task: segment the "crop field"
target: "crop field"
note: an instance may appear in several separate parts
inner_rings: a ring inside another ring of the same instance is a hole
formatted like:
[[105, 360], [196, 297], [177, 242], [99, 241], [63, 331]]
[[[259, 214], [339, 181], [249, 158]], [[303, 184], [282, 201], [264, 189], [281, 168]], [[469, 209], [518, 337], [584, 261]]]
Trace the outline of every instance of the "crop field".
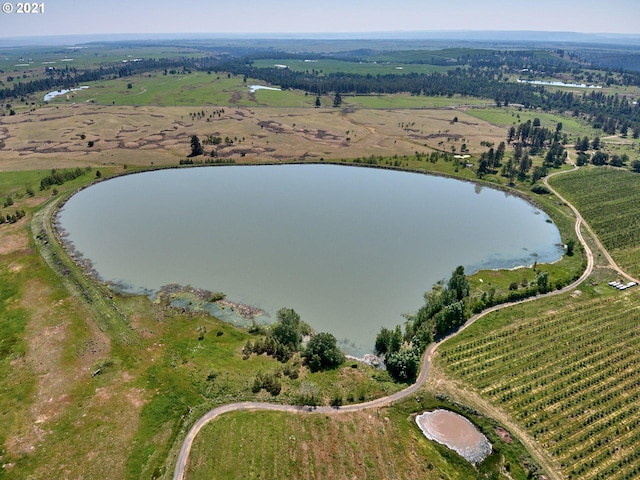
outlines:
[[551, 185], [577, 207], [621, 268], [636, 276], [640, 275], [640, 211], [638, 207], [640, 200], [640, 175], [626, 170], [607, 167], [582, 168], [578, 171], [551, 178]]
[[490, 319], [484, 319], [462, 334], [445, 343], [439, 354], [439, 360], [447, 372], [473, 386], [480, 394], [501, 407], [528, 430], [533, 437], [557, 460], [567, 478], [598, 479], [632, 479], [640, 476], [640, 402], [636, 395], [640, 382], [640, 337], [638, 327], [640, 319], [640, 291], [630, 291], [603, 298], [598, 298], [572, 305], [569, 301], [556, 310], [522, 315], [522, 310], [517, 309], [498, 317], [504, 320], [492, 324]]

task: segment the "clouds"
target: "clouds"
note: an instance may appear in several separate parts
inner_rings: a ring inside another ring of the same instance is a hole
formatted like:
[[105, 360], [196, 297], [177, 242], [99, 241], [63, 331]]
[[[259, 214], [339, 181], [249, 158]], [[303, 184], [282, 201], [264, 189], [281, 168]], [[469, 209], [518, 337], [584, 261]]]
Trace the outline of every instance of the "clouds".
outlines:
[[538, 0], [534, 2], [508, 0], [398, 0], [391, 2], [384, 0], [297, 0], [241, 0], [237, 1], [185, 0], [111, 0], [107, 2], [92, 0], [44, 0], [45, 12], [41, 14], [21, 15], [16, 14], [0, 15], [0, 37], [42, 35], [108, 33], [267, 33], [416, 31], [423, 30], [528, 30], [626, 33], [640, 33], [640, 25], [633, 13], [635, 0], [611, 0], [605, 3], [587, 2], [580, 0]]

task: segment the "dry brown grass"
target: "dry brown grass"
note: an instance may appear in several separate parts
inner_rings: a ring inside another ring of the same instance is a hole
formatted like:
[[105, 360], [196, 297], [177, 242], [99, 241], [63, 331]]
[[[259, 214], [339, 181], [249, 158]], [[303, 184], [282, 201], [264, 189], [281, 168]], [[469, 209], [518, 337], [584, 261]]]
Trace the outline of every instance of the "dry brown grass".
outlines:
[[24, 250], [28, 247], [28, 236], [24, 226], [28, 221], [25, 217], [15, 224], [4, 224], [2, 229], [0, 229], [0, 255], [6, 255]]
[[[190, 135], [197, 134], [202, 141], [207, 135], [233, 138], [235, 143], [219, 150], [220, 157], [249, 162], [306, 159], [310, 160], [367, 157], [371, 155], [410, 155], [416, 151], [427, 152], [434, 148], [450, 150], [453, 145], [458, 153], [463, 142], [472, 153], [482, 151], [481, 140], [500, 142], [506, 134], [499, 128], [466, 115], [463, 111], [448, 109], [396, 110], [226, 107], [221, 117], [194, 119], [189, 115], [199, 110], [194, 107], [153, 107], [71, 105], [44, 107], [34, 111], [0, 119], [0, 138], [6, 145], [0, 152], [0, 171], [32, 170], [75, 166], [120, 164], [141, 165], [176, 163], [190, 152]], [[208, 107], [205, 111], [207, 117], [215, 110]], [[89, 140], [94, 142], [93, 147], [88, 147]], [[459, 122], [451, 122], [456, 115]], [[208, 152], [213, 147], [204, 146]]]

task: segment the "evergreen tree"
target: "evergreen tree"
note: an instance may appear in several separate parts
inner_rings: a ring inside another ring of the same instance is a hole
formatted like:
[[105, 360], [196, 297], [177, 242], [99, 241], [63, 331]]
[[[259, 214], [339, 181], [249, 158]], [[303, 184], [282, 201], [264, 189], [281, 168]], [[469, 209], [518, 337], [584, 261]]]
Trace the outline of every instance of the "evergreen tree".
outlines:
[[192, 135], [191, 138], [191, 150], [190, 157], [202, 155], [204, 151], [203, 147], [197, 135]]

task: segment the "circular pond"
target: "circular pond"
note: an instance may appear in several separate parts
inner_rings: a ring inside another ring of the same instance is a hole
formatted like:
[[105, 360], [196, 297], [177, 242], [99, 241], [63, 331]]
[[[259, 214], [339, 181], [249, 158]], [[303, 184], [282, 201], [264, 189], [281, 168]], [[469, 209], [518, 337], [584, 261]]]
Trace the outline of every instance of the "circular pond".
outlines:
[[102, 280], [116, 283], [130, 292], [155, 291], [172, 282], [225, 293], [228, 299], [265, 310], [272, 320], [280, 307], [294, 308], [315, 330], [332, 332], [350, 354], [368, 353], [381, 326], [391, 327], [403, 322], [402, 314], [413, 312], [423, 303], [423, 295], [435, 282], [448, 277], [457, 265], [464, 265], [467, 272], [490, 268], [508, 268], [558, 260], [562, 254], [558, 230], [543, 212], [520, 198], [495, 190], [452, 179], [387, 170], [324, 165], [286, 165], [278, 166], [233, 166], [162, 170], [119, 177], [84, 189], [67, 201], [56, 221], [73, 247], [91, 261]]

